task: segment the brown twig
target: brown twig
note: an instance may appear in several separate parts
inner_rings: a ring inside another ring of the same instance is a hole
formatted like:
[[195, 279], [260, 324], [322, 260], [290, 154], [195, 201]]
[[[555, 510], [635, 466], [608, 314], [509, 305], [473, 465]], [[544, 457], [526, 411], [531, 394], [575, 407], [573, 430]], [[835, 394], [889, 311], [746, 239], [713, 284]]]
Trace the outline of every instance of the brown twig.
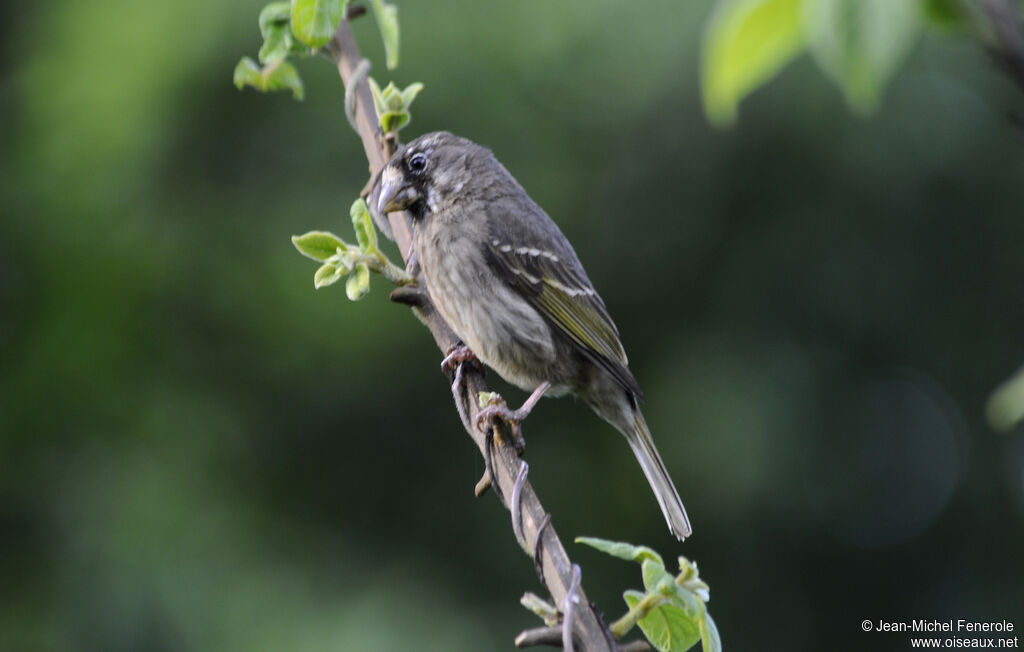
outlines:
[[994, 41], [987, 49], [1004, 71], [1020, 88], [1024, 91], [1024, 33], [1018, 8], [1008, 0], [978, 0], [979, 4], [989, 21]]
[[[556, 604], [565, 605], [567, 597], [573, 606], [570, 628], [572, 636], [583, 650], [614, 652], [617, 644], [578, 584], [578, 575], [574, 586], [573, 565], [534, 490], [524, 477], [517, 488], [522, 463], [512, 446], [495, 446], [492, 451], [486, 435], [474, 426], [480, 410], [476, 397], [487, 390], [482, 371], [470, 365], [460, 365], [463, 383], [452, 385], [463, 424], [483, 455], [492, 459], [492, 478], [497, 494], [505, 496], [517, 495], [518, 521], [522, 525], [517, 537], [533, 546], [525, 551], [536, 558], [541, 577]], [[331, 44], [331, 52], [346, 88], [352, 122], [361, 139], [368, 162], [370, 177], [377, 175], [394, 151], [397, 144], [394, 138], [381, 134], [371, 92], [360, 64], [363, 60], [347, 20], [342, 20]], [[413, 300], [406, 294], [400, 295], [430, 330], [441, 351], [450, 350], [457, 342], [455, 335], [436, 312], [425, 293]], [[411, 251], [411, 223], [406, 213], [390, 213], [388, 219], [394, 239], [408, 264]]]
[[[522, 649], [539, 646], [561, 647], [562, 643], [562, 636], [561, 627], [557, 626], [541, 627], [525, 630], [518, 635], [515, 640], [516, 647]], [[644, 640], [636, 640], [619, 646], [618, 652], [646, 652], [652, 649], [648, 642]]]

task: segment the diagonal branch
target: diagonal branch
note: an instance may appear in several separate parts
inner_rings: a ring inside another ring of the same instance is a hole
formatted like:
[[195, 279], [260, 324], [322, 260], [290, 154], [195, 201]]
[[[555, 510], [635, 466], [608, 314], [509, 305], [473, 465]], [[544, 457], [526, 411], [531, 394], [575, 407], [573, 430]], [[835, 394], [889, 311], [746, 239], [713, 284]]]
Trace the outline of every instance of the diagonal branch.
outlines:
[[979, 4], [989, 20], [994, 42], [988, 49], [995, 60], [1000, 64], [1004, 72], [1024, 91], [1024, 34], [1022, 34], [1022, 24], [1018, 8], [1008, 0], [979, 0]]
[[[521, 472], [525, 467], [512, 446], [493, 446], [491, 439], [474, 426], [480, 410], [476, 397], [487, 390], [482, 371], [463, 364], [458, 371], [465, 383], [453, 383], [457, 407], [464, 426], [487, 461], [497, 493], [517, 518], [514, 528], [526, 553], [534, 557], [538, 572], [553, 598], [563, 611], [571, 614], [572, 637], [583, 650], [615, 652], [617, 646], [608, 629], [579, 586], [579, 570], [571, 562], [532, 486]], [[367, 157], [371, 178], [379, 173], [396, 147], [394, 137], [385, 138], [379, 129], [375, 105], [365, 75], [356, 73], [362, 58], [346, 17], [342, 20], [331, 44], [331, 51], [342, 79], [348, 89], [347, 96], [354, 99], [353, 120]], [[400, 300], [410, 304], [428, 327], [441, 351], [449, 351], [457, 342], [457, 338], [433, 308], [428, 297], [422, 295], [412, 300], [406, 294]], [[411, 223], [406, 213], [392, 213], [387, 216], [396, 242], [407, 264], [410, 255]], [[518, 499], [515, 505], [508, 504], [512, 496]]]

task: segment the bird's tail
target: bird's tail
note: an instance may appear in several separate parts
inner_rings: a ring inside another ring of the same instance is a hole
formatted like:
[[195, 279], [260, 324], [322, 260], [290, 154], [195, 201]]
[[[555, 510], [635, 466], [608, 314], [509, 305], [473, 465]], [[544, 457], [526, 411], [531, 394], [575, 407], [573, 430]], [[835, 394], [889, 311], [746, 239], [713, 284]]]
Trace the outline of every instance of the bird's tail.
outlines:
[[692, 529], [684, 507], [652, 439], [650, 432], [641, 413], [637, 408], [634, 412], [632, 436], [627, 435], [627, 439], [656, 497], [671, 531], [680, 541], [691, 535]]

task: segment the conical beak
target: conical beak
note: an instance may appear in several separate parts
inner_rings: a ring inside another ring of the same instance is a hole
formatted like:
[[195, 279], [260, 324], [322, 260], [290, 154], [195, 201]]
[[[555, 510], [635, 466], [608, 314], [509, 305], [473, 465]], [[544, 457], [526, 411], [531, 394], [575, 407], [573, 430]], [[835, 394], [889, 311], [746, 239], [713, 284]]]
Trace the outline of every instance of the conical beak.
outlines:
[[400, 171], [387, 166], [383, 171], [381, 179], [381, 189], [378, 202], [378, 211], [382, 214], [405, 209], [420, 198], [415, 188], [407, 184]]

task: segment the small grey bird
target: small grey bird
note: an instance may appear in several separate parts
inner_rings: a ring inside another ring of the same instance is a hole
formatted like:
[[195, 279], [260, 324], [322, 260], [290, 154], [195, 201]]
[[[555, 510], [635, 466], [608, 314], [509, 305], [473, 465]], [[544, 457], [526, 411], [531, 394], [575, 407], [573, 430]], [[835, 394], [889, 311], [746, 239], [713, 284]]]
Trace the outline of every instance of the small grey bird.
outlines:
[[684, 507], [656, 448], [637, 402], [643, 395], [627, 364], [627, 359], [616, 328], [566, 237], [487, 148], [443, 131], [423, 135], [399, 149], [383, 169], [378, 207], [381, 214], [404, 209], [413, 217], [413, 246], [429, 293], [438, 312], [474, 355], [508, 382], [532, 393], [523, 407], [509, 414], [513, 419], [522, 420], [542, 395], [557, 396], [572, 392], [626, 437], [648, 480], [673, 534], [681, 540], [692, 533]]

